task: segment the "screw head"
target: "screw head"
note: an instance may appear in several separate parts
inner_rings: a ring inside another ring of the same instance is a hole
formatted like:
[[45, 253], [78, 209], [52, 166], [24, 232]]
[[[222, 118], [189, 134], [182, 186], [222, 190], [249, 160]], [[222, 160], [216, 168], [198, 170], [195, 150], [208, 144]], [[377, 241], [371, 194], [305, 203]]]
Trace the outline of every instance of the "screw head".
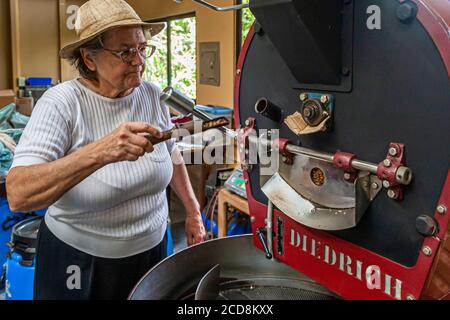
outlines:
[[383, 186], [383, 187], [388, 188], [390, 187], [390, 185], [389, 181], [385, 180], [382, 182]]
[[445, 214], [447, 210], [446, 206], [442, 205], [438, 205], [437, 210], [438, 213], [441, 214]]
[[385, 159], [383, 162], [384, 166], [386, 167], [390, 167], [391, 165], [391, 161], [389, 159]]
[[350, 180], [351, 176], [352, 175], [348, 173], [344, 173], [344, 179], [346, 180]]
[[371, 186], [372, 188], [372, 189], [376, 190], [377, 188], [378, 190], [379, 186], [375, 181], [374, 184], [373, 182]]
[[345, 76], [349, 76], [350, 74], [350, 69], [347, 67], [343, 67], [341, 71], [342, 75]]
[[397, 149], [393, 147], [389, 148], [389, 155], [394, 156], [398, 155], [397, 154]]
[[237, 69], [236, 72], [237, 75], [240, 75], [241, 73], [241, 69]]
[[396, 199], [398, 195], [397, 194], [394, 190], [390, 189], [391, 190], [388, 190], [387, 194], [390, 199]]
[[412, 22], [415, 18], [417, 14], [417, 5], [414, 4], [416, 3], [409, 2], [405, 2], [398, 7], [396, 13], [399, 20], [403, 23], [408, 23]]
[[322, 95], [320, 99], [320, 102], [324, 104], [325, 104], [329, 101], [328, 96], [324, 95]]
[[259, 35], [262, 35], [264, 32], [261, 25], [258, 23], [256, 23], [255, 26], [255, 33]]
[[301, 101], [305, 101], [308, 97], [309, 96], [305, 93], [301, 93], [303, 94], [300, 94], [300, 99]]
[[429, 246], [425, 246], [422, 249], [422, 253], [423, 251], [424, 255], [428, 256], [431, 256], [432, 252], [432, 250]]
[[253, 215], [252, 217], [251, 215], [250, 220], [252, 223], [255, 222], [256, 219]]
[[311, 117], [313, 112], [312, 109], [307, 107], [307, 109], [306, 107], [303, 111], [303, 115], [308, 118]]

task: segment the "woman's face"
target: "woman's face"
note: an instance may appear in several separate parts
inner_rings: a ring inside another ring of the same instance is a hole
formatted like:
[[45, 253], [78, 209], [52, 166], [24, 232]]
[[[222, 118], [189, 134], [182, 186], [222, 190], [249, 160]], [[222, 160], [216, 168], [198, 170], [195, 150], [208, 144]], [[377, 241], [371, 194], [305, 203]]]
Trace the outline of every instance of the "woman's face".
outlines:
[[[128, 62], [124, 62], [115, 54], [106, 50], [102, 50], [92, 57], [95, 66], [97, 77], [100, 82], [105, 82], [110, 86], [119, 91], [125, 91], [139, 86], [141, 82], [141, 76], [145, 67], [145, 59], [138, 53], [133, 56], [132, 60]], [[143, 31], [141, 27], [120, 27], [106, 32], [103, 37], [103, 45], [105, 49], [116, 51], [124, 51], [132, 48], [137, 49], [138, 47], [147, 43]]]

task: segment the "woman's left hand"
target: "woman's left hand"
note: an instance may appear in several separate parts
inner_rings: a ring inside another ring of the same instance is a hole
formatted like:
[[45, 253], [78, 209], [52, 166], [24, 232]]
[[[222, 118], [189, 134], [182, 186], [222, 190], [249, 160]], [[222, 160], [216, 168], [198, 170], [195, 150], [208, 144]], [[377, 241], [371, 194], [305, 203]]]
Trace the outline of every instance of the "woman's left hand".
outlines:
[[188, 246], [199, 243], [203, 242], [206, 236], [206, 232], [202, 220], [201, 215], [199, 211], [192, 212], [187, 212], [186, 221], [186, 233]]

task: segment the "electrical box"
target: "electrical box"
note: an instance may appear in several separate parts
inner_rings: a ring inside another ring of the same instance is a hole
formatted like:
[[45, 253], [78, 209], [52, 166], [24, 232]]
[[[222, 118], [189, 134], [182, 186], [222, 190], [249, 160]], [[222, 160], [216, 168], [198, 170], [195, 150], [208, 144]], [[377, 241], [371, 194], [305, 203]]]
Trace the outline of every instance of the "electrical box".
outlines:
[[199, 47], [200, 53], [200, 84], [218, 86], [220, 86], [220, 42], [210, 42], [206, 43], [200, 43]]

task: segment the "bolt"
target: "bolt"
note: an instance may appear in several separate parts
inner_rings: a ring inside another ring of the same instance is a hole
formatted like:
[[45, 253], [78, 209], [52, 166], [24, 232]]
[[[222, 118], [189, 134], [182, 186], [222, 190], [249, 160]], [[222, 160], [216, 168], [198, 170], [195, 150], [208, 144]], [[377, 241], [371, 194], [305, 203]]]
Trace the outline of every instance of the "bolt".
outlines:
[[391, 161], [389, 159], [385, 159], [383, 162], [384, 166], [386, 167], [390, 167], [391, 165]]
[[406, 300], [415, 300], [414, 296], [410, 294], [409, 293], [406, 297]]
[[308, 99], [308, 95], [306, 93], [302, 93], [301, 95], [300, 93], [300, 100], [302, 101], [306, 101], [304, 100]]
[[344, 173], [344, 179], [346, 180], [350, 180], [351, 178], [351, 174], [347, 173]]
[[343, 76], [349, 76], [350, 74], [350, 69], [347, 67], [343, 67], [341, 71]]
[[312, 108], [308, 108], [308, 107], [304, 109], [303, 114], [304, 116], [308, 118], [311, 117], [311, 116], [313, 112], [311, 109]]
[[382, 184], [383, 184], [383, 187], [388, 188], [390, 187], [390, 185], [389, 181], [385, 180], [384, 180]]
[[320, 99], [320, 101], [322, 104], [326, 104], [327, 103], [329, 99], [328, 100], [328, 96], [324, 95], [322, 95]]
[[236, 72], [237, 75], [240, 75], [241, 73], [241, 69], [237, 69]]
[[430, 256], [432, 254], [432, 250], [429, 246], [425, 246], [422, 248], [422, 252], [427, 256]]
[[444, 214], [445, 214], [447, 210], [446, 206], [445, 206], [441, 204], [442, 205], [438, 205], [437, 209], [438, 213], [443, 215]]
[[256, 23], [255, 26], [254, 31], [255, 29], [255, 33], [261, 36], [264, 33], [262, 28], [260, 24], [258, 23]]
[[400, 5], [397, 9], [396, 13], [399, 20], [403, 23], [409, 23], [413, 21], [417, 14], [418, 9], [416, 4], [409, 1]]
[[256, 219], [253, 215], [252, 217], [251, 215], [250, 220], [252, 223], [255, 222]]
[[388, 190], [387, 194], [390, 199], [396, 199], [398, 195], [397, 194], [394, 190], [390, 189], [391, 190]]
[[389, 148], [389, 154], [392, 156], [396, 156], [397, 154], [397, 149], [393, 147]]
[[376, 190], [377, 188], [378, 190], [379, 186], [375, 181], [373, 184], [372, 182], [372, 189]]

